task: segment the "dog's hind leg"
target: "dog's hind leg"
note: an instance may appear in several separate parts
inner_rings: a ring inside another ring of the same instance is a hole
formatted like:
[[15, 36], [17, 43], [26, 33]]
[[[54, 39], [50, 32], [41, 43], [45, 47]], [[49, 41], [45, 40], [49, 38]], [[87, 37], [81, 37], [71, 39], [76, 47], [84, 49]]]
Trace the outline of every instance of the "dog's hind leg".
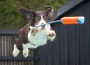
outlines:
[[14, 48], [12, 54], [15, 58], [19, 53], [21, 51], [17, 48], [16, 44], [14, 44]]
[[27, 57], [29, 52], [27, 44], [22, 44], [23, 48], [23, 56], [26, 57]]

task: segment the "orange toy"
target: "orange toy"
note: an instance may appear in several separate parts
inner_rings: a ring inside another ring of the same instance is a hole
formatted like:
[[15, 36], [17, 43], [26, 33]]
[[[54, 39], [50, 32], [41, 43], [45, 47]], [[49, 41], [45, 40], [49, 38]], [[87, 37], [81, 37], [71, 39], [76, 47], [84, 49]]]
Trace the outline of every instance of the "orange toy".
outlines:
[[85, 20], [85, 17], [83, 16], [78, 16], [76, 17], [64, 17], [59, 20], [48, 22], [50, 23], [40, 25], [38, 26], [34, 26], [36, 27], [43, 26], [48, 24], [52, 24], [55, 23], [60, 22], [64, 24], [83, 24]]
[[63, 24], [83, 24], [84, 22], [84, 17], [83, 16], [81, 17], [65, 17], [61, 18]]

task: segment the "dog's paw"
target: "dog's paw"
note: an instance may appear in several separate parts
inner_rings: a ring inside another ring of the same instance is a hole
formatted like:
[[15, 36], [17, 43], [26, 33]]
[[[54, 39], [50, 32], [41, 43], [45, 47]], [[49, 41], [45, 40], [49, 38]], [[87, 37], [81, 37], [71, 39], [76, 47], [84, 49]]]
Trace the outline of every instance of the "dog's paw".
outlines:
[[23, 55], [24, 57], [28, 57], [28, 54], [29, 50], [23, 50]]
[[57, 35], [56, 34], [55, 31], [51, 30], [51, 32], [50, 30], [48, 36], [52, 37]]
[[20, 51], [17, 49], [16, 51], [15, 49], [12, 53], [13, 56], [16, 57], [17, 57]]
[[48, 39], [51, 41], [53, 41], [55, 39], [56, 35], [55, 31], [51, 30], [50, 30], [48, 35]]
[[35, 35], [38, 31], [38, 29], [34, 27], [30, 26], [31, 33], [34, 37]]

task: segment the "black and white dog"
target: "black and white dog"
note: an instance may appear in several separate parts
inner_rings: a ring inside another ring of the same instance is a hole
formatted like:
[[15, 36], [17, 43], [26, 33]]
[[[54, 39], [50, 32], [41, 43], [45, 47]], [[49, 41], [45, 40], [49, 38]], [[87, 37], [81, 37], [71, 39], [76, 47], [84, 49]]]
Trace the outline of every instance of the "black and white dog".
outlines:
[[29, 56], [28, 55], [29, 50], [27, 49], [32, 48], [37, 48], [38, 46], [42, 46], [46, 44], [47, 44], [47, 40], [53, 41], [55, 39], [56, 35], [55, 31], [51, 29], [51, 28], [50, 24], [43, 26], [41, 26], [36, 28], [33, 26], [38, 26], [39, 25], [48, 23], [53, 14], [53, 9], [50, 7], [46, 7], [46, 11], [33, 11], [22, 8], [21, 7], [20, 11], [28, 20], [29, 18], [29, 23], [26, 24], [23, 28], [19, 30], [19, 35], [17, 39], [16, 40], [15, 45], [14, 43], [14, 48], [12, 54], [15, 58], [19, 53], [21, 49], [22, 51], [23, 49], [23, 56], [25, 57]]

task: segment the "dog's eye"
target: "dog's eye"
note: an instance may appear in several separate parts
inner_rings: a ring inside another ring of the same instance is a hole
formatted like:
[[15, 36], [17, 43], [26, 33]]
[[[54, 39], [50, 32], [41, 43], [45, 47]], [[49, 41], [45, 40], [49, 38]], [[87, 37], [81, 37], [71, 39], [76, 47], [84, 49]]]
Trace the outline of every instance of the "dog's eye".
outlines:
[[40, 17], [36, 17], [35, 19], [36, 21], [40, 21], [41, 18]]
[[48, 17], [44, 16], [44, 18], [43, 16], [44, 20], [48, 20]]

